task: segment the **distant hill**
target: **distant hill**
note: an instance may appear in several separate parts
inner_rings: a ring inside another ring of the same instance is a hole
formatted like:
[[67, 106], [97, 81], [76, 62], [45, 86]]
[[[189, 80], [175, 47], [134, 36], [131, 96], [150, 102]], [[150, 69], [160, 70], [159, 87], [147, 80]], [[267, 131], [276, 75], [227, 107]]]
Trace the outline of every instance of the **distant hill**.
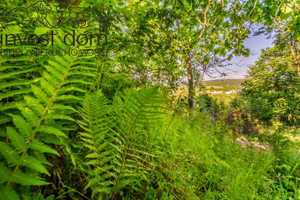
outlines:
[[206, 88], [206, 89], [210, 91], [217, 90], [227, 91], [232, 90], [240, 90], [242, 88], [241, 84], [243, 83], [244, 79], [220, 79], [218, 80], [212, 80], [202, 81], [202, 83]]

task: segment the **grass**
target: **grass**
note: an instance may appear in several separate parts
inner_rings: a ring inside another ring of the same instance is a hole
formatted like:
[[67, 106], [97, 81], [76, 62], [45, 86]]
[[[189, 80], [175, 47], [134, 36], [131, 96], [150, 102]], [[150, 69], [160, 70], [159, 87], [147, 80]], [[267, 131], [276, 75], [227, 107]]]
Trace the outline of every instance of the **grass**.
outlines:
[[164, 193], [160, 199], [226, 199], [230, 200], [241, 199], [298, 199], [299, 195], [299, 185], [296, 184], [297, 171], [299, 168], [299, 160], [296, 159], [297, 154], [297, 150], [282, 151], [284, 153], [280, 159], [273, 154], [272, 149], [264, 150], [252, 148], [245, 148], [236, 142], [236, 136], [228, 133], [228, 127], [221, 120], [214, 123], [209, 120], [208, 116], [204, 113], [197, 113], [191, 118], [180, 114], [164, 119], [163, 124], [170, 124], [168, 130], [163, 129], [165, 140], [167, 144], [164, 148], [164, 154], [162, 161], [165, 167], [159, 171], [159, 175], [155, 177], [155, 182], [159, 184], [155, 187], [156, 191], [148, 195], [148, 199], [158, 199], [157, 192]]
[[[261, 129], [262, 133], [257, 135], [247, 135], [243, 136], [234, 134], [230, 130], [230, 126], [225, 123], [222, 117], [217, 121], [211, 120], [209, 113], [203, 112], [195, 112], [193, 116], [179, 112], [171, 117], [170, 115], [161, 121], [161, 127], [168, 127], [167, 129], [162, 128], [163, 132], [157, 135], [163, 135], [166, 142], [161, 160], [165, 169], [160, 169], [158, 173], [154, 176], [152, 181], [158, 184], [152, 188], [148, 188], [148, 199], [223, 199], [238, 200], [256, 199], [260, 200], [269, 199], [299, 199], [300, 187], [300, 167], [299, 136], [299, 129], [287, 130], [279, 126], [265, 127], [257, 127]], [[206, 87], [206, 93], [216, 89], [225, 91], [228, 90], [240, 90], [241, 86], [242, 80], [216, 80], [202, 82]], [[260, 148], [253, 146], [243, 146], [237, 142], [236, 138], [244, 138], [255, 143], [266, 145], [266, 149]], [[220, 94], [211, 96], [221, 102], [228, 103], [239, 94]], [[183, 97], [187, 96], [187, 87], [181, 87], [176, 93], [177, 97]]]
[[218, 100], [220, 102], [224, 102], [225, 104], [229, 104], [232, 100], [238, 96], [240, 94], [234, 93], [230, 93], [232, 94], [217, 94], [212, 96], [213, 98]]

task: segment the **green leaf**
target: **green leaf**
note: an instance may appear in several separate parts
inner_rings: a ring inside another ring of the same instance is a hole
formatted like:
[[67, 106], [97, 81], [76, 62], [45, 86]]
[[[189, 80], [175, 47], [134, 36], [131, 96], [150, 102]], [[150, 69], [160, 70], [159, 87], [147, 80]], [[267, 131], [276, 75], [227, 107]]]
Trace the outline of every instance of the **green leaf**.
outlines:
[[28, 123], [20, 116], [16, 115], [12, 115], [14, 123], [25, 140], [28, 140], [29, 139], [31, 135], [32, 129], [29, 123]]
[[49, 172], [47, 170], [41, 162], [41, 161], [31, 156], [26, 156], [23, 161], [22, 164], [22, 165], [32, 169], [41, 173], [46, 174], [49, 176], [50, 176]]
[[58, 129], [51, 126], [48, 126], [44, 125], [46, 126], [41, 126], [39, 130], [41, 132], [42, 132], [55, 135], [59, 137], [63, 137], [67, 138], [66, 134]]
[[50, 31], [50, 29], [46, 27], [36, 27], [34, 31], [34, 34], [40, 35], [45, 34], [49, 31]]
[[44, 185], [50, 184], [49, 183], [43, 180], [39, 177], [35, 175], [31, 174], [25, 174], [19, 170], [20, 171], [18, 171], [10, 177], [10, 180], [15, 183], [17, 183], [22, 185], [26, 185], [30, 186], [33, 185], [37, 186]]
[[5, 157], [9, 164], [11, 164], [15, 165], [19, 163], [20, 161], [20, 157], [14, 149], [9, 146], [5, 143], [1, 141], [0, 142], [0, 153]]
[[19, 135], [15, 129], [11, 127], [7, 127], [7, 134], [13, 146], [20, 152], [21, 152], [25, 150], [27, 146], [24, 140], [21, 135]]
[[5, 186], [0, 185], [0, 195], [1, 199], [6, 200], [20, 200], [20, 199], [19, 195], [9, 186], [7, 189]]
[[52, 148], [37, 140], [33, 140], [30, 145], [30, 148], [34, 150], [38, 151], [42, 153], [47, 153], [54, 154], [59, 156], [58, 152]]
[[5, 163], [0, 163], [0, 183], [1, 185], [4, 181], [5, 182], [9, 180], [10, 171], [6, 168], [8, 167], [3, 164]]

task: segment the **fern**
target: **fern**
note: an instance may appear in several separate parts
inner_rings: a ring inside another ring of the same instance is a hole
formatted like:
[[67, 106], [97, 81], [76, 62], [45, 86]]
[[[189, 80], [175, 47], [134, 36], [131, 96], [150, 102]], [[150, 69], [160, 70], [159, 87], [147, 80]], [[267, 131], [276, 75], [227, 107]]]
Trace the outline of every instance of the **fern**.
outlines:
[[[45, 64], [42, 76], [36, 85], [29, 81], [27, 84], [29, 91], [23, 98], [23, 101], [13, 102], [14, 106], [20, 112], [9, 112], [5, 113], [12, 118], [14, 126], [7, 126], [6, 131], [7, 142], [0, 142], [0, 160], [6, 161], [6, 164], [0, 166], [1, 174], [6, 174], [1, 180], [0, 193], [15, 196], [16, 192], [22, 194], [19, 186], [33, 186], [50, 184], [40, 177], [41, 174], [50, 175], [44, 165], [51, 165], [46, 159], [48, 155], [54, 155], [59, 156], [59, 153], [50, 145], [53, 144], [65, 145], [71, 156], [69, 144], [64, 138], [68, 138], [67, 131], [74, 130], [74, 128], [68, 124], [75, 120], [71, 117], [77, 111], [72, 107], [82, 100], [83, 94], [87, 92], [88, 86], [90, 83], [84, 80], [95, 76], [93, 72], [94, 68], [93, 65], [85, 64], [84, 69], [80, 68], [82, 61], [86, 58], [67, 56], [63, 57], [58, 56], [50, 57], [47, 64]], [[3, 106], [9, 108], [12, 104]]]
[[159, 93], [156, 88], [143, 90], [138, 92], [129, 90], [124, 93], [120, 93], [115, 97], [112, 105], [108, 103], [103, 94], [100, 92], [87, 96], [80, 111], [82, 121], [78, 122], [84, 131], [81, 134], [82, 141], [88, 152], [87, 156], [85, 157], [86, 163], [89, 167], [88, 174], [89, 174], [87, 188], [91, 187], [93, 192], [93, 196], [97, 195], [97, 199], [104, 199], [115, 198], [122, 189], [129, 185], [133, 187], [142, 179], [143, 171], [148, 170], [151, 165], [148, 159], [156, 155], [147, 150], [148, 144], [147, 139], [153, 123], [159, 119], [161, 107], [161, 99]]
[[[43, 72], [43, 67], [40, 65], [28, 55], [14, 55], [14, 53], [6, 53], [9, 51], [13, 52], [12, 49], [19, 50], [25, 48], [29, 51], [34, 47], [26, 46], [17, 46], [11, 47], [1, 46], [0, 63], [0, 103], [0, 124], [6, 124], [12, 120], [8, 113], [18, 113], [15, 103], [17, 100], [18, 102], [22, 101], [22, 96], [31, 93], [30, 85], [37, 82], [41, 76], [42, 70]], [[22, 38], [25, 35], [16, 24], [12, 24], [4, 29], [2, 33], [11, 34], [19, 34]], [[9, 43], [13, 43], [12, 38], [9, 38]]]
[[[107, 198], [111, 193], [111, 187], [112, 183], [111, 176], [114, 176], [112, 172], [114, 168], [112, 161], [114, 157], [117, 153], [117, 148], [112, 144], [117, 142], [116, 133], [112, 130], [113, 126], [113, 121], [111, 115], [112, 108], [108, 104], [108, 100], [104, 96], [100, 90], [93, 95], [88, 95], [82, 105], [82, 109], [80, 109], [80, 113], [82, 117], [83, 121], [78, 121], [79, 124], [85, 132], [80, 133], [85, 148], [89, 150], [89, 151], [85, 158], [87, 159], [86, 165], [91, 166], [91, 167], [88, 171], [90, 178], [87, 187], [93, 186], [93, 197], [95, 193], [101, 193], [101, 198]], [[96, 183], [96, 185], [100, 187], [94, 187]], [[119, 140], [119, 145], [121, 142]]]
[[[70, 158], [75, 166], [75, 156], [72, 151], [74, 143], [72, 134], [78, 128], [74, 122], [74, 117], [77, 111], [74, 109], [82, 100], [87, 91], [93, 90], [97, 76], [96, 59], [91, 56], [40, 56], [4, 56], [0, 58], [0, 146], [0, 198], [11, 199], [44, 199], [43, 195], [35, 190], [38, 188], [44, 189], [46, 187], [36, 187], [33, 189], [32, 186], [40, 186], [50, 184], [48, 181], [52, 179], [51, 161], [56, 161], [58, 156], [62, 155]], [[59, 49], [69, 49], [62, 43], [64, 35], [69, 31], [66, 27], [64, 30], [60, 29], [55, 29], [54, 46], [49, 46], [49, 48]], [[40, 35], [42, 30], [45, 34], [50, 29], [39, 27], [35, 30], [23, 28], [22, 30], [15, 25], [12, 25], [12, 29], [8, 31], [4, 30], [3, 34], [7, 33], [20, 34], [22, 38], [26, 31], [31, 34], [33, 30]], [[87, 30], [83, 29], [76, 30], [76, 33], [82, 33]], [[30, 50], [39, 47], [26, 46], [26, 49]], [[55, 16], [49, 16], [48, 20], [55, 19]], [[33, 190], [38, 198], [31, 195]], [[84, 47], [75, 47], [79, 50]], [[54, 3], [50, 6], [56, 6]]]

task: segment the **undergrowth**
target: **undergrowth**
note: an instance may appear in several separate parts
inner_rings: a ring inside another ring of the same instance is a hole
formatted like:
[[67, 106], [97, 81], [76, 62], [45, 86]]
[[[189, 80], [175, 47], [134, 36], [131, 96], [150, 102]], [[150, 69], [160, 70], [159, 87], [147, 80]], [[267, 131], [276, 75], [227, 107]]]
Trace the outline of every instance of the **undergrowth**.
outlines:
[[[29, 147], [23, 131], [18, 134], [17, 130], [25, 130], [30, 131], [28, 122], [18, 116], [12, 116], [16, 122], [17, 128], [7, 127], [7, 142], [1, 142], [1, 180], [2, 184], [1, 197], [8, 199], [42, 199], [48, 195], [48, 199], [79, 199], [250, 199], [297, 199], [299, 194], [299, 153], [296, 148], [289, 148], [292, 143], [279, 134], [285, 130], [280, 128], [268, 139], [271, 145], [270, 149], [264, 150], [253, 148], [245, 148], [236, 142], [236, 135], [228, 133], [228, 127], [221, 117], [217, 122], [204, 112], [196, 112], [192, 115], [185, 115], [179, 111], [174, 112], [165, 106], [165, 101], [156, 88], [139, 90], [130, 90], [117, 93], [112, 100], [107, 99], [104, 94], [100, 91], [87, 95], [81, 106], [77, 107], [75, 118], [79, 128], [76, 136], [69, 141], [74, 148], [71, 153], [60, 148], [66, 144], [58, 143], [51, 148], [33, 139]], [[22, 152], [23, 157], [19, 158], [18, 152]], [[64, 133], [57, 130], [56, 133]]]

